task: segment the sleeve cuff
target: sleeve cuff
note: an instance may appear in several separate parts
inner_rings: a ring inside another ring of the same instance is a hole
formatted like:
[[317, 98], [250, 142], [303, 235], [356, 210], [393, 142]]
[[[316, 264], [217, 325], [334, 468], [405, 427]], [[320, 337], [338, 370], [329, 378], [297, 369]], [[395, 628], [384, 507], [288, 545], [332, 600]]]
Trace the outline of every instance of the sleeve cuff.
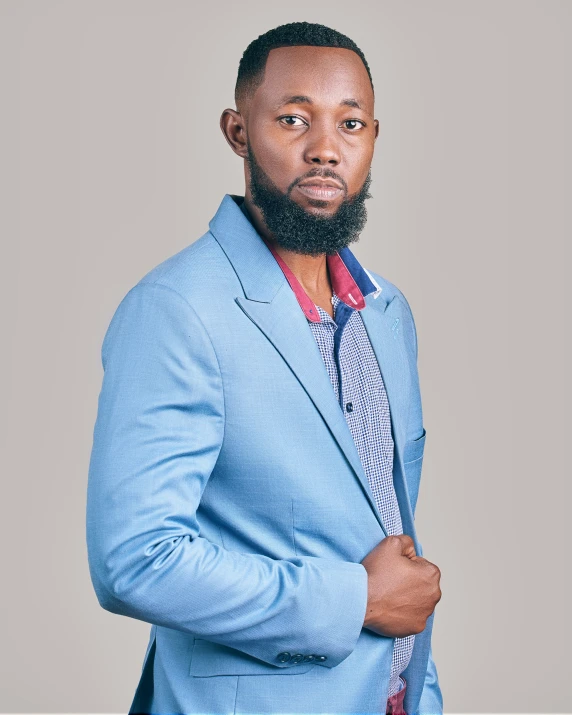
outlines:
[[362, 631], [366, 613], [368, 593], [368, 575], [366, 569], [361, 563], [331, 561], [337, 583], [334, 590], [335, 596], [335, 603], [328, 620], [332, 622], [331, 635], [332, 639], [326, 651], [328, 655], [327, 660], [318, 664], [330, 668], [335, 667], [351, 654], [355, 648]]

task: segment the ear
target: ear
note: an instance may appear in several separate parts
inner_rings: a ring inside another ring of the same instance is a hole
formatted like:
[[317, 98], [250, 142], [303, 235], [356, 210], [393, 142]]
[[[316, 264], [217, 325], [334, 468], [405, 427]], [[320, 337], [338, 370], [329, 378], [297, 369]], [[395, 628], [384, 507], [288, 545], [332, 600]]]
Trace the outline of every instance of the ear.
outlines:
[[376, 118], [374, 121], [374, 139], [375, 141], [378, 137], [379, 131], [379, 122]]
[[237, 155], [243, 158], [247, 158], [247, 140], [245, 123], [244, 118], [239, 112], [232, 109], [227, 108], [222, 113], [220, 121], [220, 126], [225, 138], [232, 149]]

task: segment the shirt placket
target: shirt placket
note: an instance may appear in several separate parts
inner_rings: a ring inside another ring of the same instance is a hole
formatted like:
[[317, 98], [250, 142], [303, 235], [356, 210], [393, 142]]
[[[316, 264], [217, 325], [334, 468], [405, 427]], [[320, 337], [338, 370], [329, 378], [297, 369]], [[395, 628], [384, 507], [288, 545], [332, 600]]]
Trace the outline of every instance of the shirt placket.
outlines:
[[355, 310], [342, 301], [334, 294], [334, 323], [336, 327], [334, 334], [334, 357], [337, 369], [339, 390], [338, 399], [342, 410], [345, 415], [353, 410], [353, 402], [349, 399], [352, 396], [347, 394], [347, 390], [342, 363], [341, 355], [344, 333], [344, 329]]

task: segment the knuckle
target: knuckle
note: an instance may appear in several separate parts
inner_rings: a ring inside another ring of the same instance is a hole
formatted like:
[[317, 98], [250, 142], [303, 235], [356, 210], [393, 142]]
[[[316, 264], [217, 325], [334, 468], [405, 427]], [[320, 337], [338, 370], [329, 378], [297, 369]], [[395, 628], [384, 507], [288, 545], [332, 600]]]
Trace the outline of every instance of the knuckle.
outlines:
[[433, 579], [438, 580], [436, 581], [440, 580], [441, 575], [441, 571], [437, 565], [432, 562], [428, 561], [426, 562], [427, 566]]

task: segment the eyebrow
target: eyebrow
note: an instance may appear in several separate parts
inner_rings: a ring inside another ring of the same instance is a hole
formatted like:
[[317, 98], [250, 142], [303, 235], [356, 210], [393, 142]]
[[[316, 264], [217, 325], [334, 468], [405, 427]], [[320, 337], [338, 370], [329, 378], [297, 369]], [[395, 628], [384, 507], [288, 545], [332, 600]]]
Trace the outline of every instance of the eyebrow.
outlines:
[[[307, 96], [303, 95], [294, 95], [282, 98], [281, 103], [277, 105], [276, 109], [288, 104], [314, 104], [311, 98]], [[340, 101], [340, 106], [348, 106], [353, 107], [358, 109], [362, 109], [362, 107], [356, 99], [352, 98], [347, 98]]]

